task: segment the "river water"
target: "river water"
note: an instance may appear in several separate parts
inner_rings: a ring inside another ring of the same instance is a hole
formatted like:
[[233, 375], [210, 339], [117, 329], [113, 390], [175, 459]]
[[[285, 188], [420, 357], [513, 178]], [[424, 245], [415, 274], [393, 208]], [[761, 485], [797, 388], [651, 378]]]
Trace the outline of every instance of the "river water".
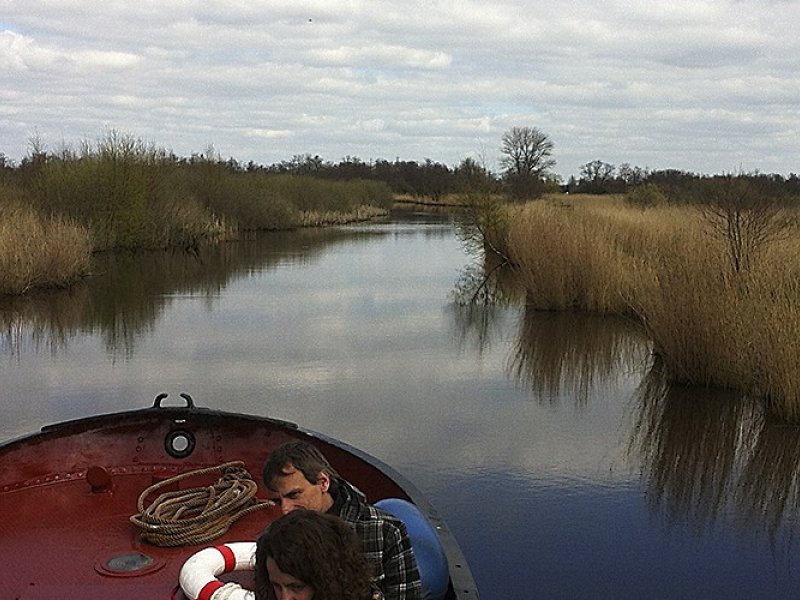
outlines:
[[729, 394], [665, 387], [651, 358], [647, 340], [634, 324], [624, 320], [528, 311], [511, 281], [495, 276], [478, 288], [484, 266], [466, 251], [451, 217], [406, 214], [384, 223], [266, 235], [250, 241], [202, 249], [198, 257], [178, 252], [98, 258], [92, 278], [71, 290], [0, 303], [0, 440], [20, 436], [48, 423], [98, 413], [149, 406], [158, 392], [190, 392], [198, 405], [287, 419], [350, 443], [382, 459], [414, 482], [433, 502], [461, 544], [484, 600], [551, 598], [780, 598], [798, 596], [797, 520], [800, 432], [770, 418], [757, 404]]

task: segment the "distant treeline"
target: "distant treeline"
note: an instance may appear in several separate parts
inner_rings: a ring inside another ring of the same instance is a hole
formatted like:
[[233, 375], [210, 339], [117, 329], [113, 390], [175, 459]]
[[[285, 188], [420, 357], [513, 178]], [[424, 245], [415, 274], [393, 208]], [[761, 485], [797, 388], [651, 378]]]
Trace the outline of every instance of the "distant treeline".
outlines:
[[709, 184], [723, 179], [730, 179], [732, 175], [739, 179], [747, 179], [750, 184], [770, 196], [800, 196], [800, 176], [794, 173], [786, 177], [780, 174], [768, 174], [757, 172], [707, 175], [675, 169], [652, 170], [624, 163], [617, 167], [599, 160], [595, 160], [582, 165], [580, 178], [571, 177], [561, 189], [570, 193], [599, 194], [615, 194], [626, 193], [637, 187], [644, 186], [655, 186], [667, 200], [678, 203], [691, 202], [697, 199], [698, 194], [702, 194]]
[[[566, 182], [544, 169], [536, 181], [527, 186], [529, 192], [520, 196], [515, 185], [519, 176], [508, 170], [498, 174], [491, 171], [474, 159], [467, 157], [454, 167], [429, 159], [421, 161], [380, 159], [365, 161], [357, 157], [347, 156], [337, 162], [328, 161], [318, 155], [300, 154], [276, 163], [265, 165], [251, 161], [244, 163], [232, 157], [223, 160], [210, 146], [205, 152], [183, 157], [158, 149], [159, 162], [184, 170], [209, 169], [209, 165], [225, 174], [292, 175], [330, 181], [374, 181], [384, 183], [393, 193], [435, 199], [451, 194], [469, 194], [477, 190], [505, 194], [509, 199], [524, 200], [547, 193], [620, 194], [641, 186], [655, 186], [668, 201], [681, 203], [692, 200], [708, 181], [731, 174], [711, 175], [676, 169], [651, 169], [623, 163], [618, 166], [599, 160], [592, 160], [581, 166], [579, 177], [570, 176]], [[17, 164], [10, 161], [0, 151], [0, 181], [12, 179], [26, 183], [37, 176], [43, 164], [82, 158], [91, 150], [85, 144], [79, 153], [68, 149], [54, 154], [35, 149]], [[800, 196], [800, 175], [791, 172], [788, 176], [755, 172], [733, 174], [751, 180], [760, 189], [772, 196], [783, 195]], [[97, 145], [99, 150], [108, 145], [130, 144], [132, 139], [113, 132]], [[155, 150], [135, 141], [139, 149], [151, 153]]]
[[[346, 157], [338, 162], [327, 161], [318, 155], [296, 155], [289, 160], [265, 166], [252, 163], [242, 164], [231, 158], [225, 161], [226, 168], [233, 172], [255, 172], [312, 176], [316, 178], [331, 180], [376, 180], [386, 183], [394, 193], [437, 199], [449, 194], [469, 194], [481, 189], [504, 194], [510, 199], [520, 198], [514, 189], [513, 174], [508, 172], [497, 174], [490, 171], [474, 159], [466, 158], [453, 167], [428, 159], [420, 162], [397, 159], [393, 161], [381, 159], [366, 162], [356, 157]], [[639, 186], [655, 185], [667, 200], [680, 203], [689, 201], [711, 181], [733, 176], [750, 180], [752, 184], [770, 195], [800, 195], [800, 175], [792, 173], [788, 175], [758, 173], [702, 174], [676, 169], [653, 170], [624, 163], [619, 166], [597, 160], [582, 165], [579, 178], [571, 176], [565, 184], [551, 173], [543, 172], [538, 185], [531, 186], [536, 195], [558, 192], [597, 194], [626, 193]], [[187, 162], [202, 160], [202, 156], [193, 155]]]
[[[102, 140], [95, 149], [84, 147], [79, 151], [63, 150], [55, 154], [36, 149], [16, 164], [0, 152], [0, 181], [28, 184], [39, 177], [45, 165], [79, 161], [99, 155], [104, 159], [114, 147], [128, 157], [132, 154], [143, 160], [186, 172], [208, 171], [212, 167], [216, 172], [231, 175], [272, 176], [287, 175], [304, 177], [327, 181], [371, 181], [386, 184], [393, 193], [433, 198], [490, 186], [501, 186], [501, 180], [470, 158], [465, 159], [459, 166], [453, 167], [427, 159], [422, 162], [380, 159], [368, 162], [349, 156], [336, 163], [327, 161], [317, 155], [295, 155], [291, 159], [268, 165], [251, 162], [243, 163], [232, 157], [226, 160], [217, 155], [212, 146], [202, 153], [194, 153], [188, 157], [177, 156], [173, 153], [145, 146], [142, 142], [112, 133], [109, 139]], [[119, 145], [136, 147], [121, 149]]]

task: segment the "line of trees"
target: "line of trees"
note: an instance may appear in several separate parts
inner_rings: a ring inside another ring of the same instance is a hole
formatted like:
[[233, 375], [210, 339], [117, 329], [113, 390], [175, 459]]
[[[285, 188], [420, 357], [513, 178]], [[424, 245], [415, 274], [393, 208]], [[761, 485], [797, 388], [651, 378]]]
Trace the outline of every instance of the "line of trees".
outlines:
[[[618, 166], [598, 160], [594, 160], [581, 165], [580, 178], [570, 177], [563, 190], [572, 193], [604, 194], [625, 193], [638, 186], [648, 185], [656, 186], [669, 202], [691, 201], [704, 186], [705, 182], [729, 177], [732, 174], [718, 174], [710, 175], [675, 169], [652, 170], [627, 163]], [[779, 174], [755, 173], [737, 173], [736, 177], [750, 180], [764, 191], [773, 194], [800, 195], [800, 175], [793, 173], [786, 177]]]
[[[232, 157], [225, 160], [217, 156], [213, 147], [185, 158], [169, 153], [162, 156], [161, 161], [179, 168], [207, 165], [211, 162], [217, 167], [231, 174], [249, 173], [263, 175], [295, 175], [335, 181], [372, 180], [386, 183], [394, 193], [437, 199], [447, 194], [466, 192], [479, 186], [484, 187], [488, 186], [499, 190], [500, 182], [496, 176], [472, 158], [466, 158], [454, 168], [427, 158], [423, 161], [377, 159], [373, 161], [364, 161], [357, 157], [347, 156], [338, 162], [327, 161], [318, 155], [300, 154], [283, 161], [268, 165], [258, 164], [252, 161], [243, 163]], [[15, 165], [0, 152], [0, 181], [23, 183], [33, 180], [47, 163], [76, 159], [80, 154], [71, 152], [48, 153], [37, 148]]]
[[[232, 157], [224, 160], [215, 153], [212, 146], [187, 158], [168, 153], [163, 159], [177, 166], [188, 166], [213, 162], [230, 173], [249, 173], [299, 175], [331, 180], [373, 180], [385, 183], [394, 193], [438, 199], [448, 194], [470, 193], [479, 190], [505, 194], [513, 200], [525, 200], [538, 197], [545, 193], [563, 192], [596, 194], [625, 193], [640, 186], [656, 186], [668, 201], [685, 201], [703, 180], [715, 177], [676, 169], [653, 170], [623, 162], [618, 166], [598, 159], [590, 161], [581, 166], [578, 177], [572, 175], [565, 184], [552, 170], [556, 163], [553, 157], [554, 143], [548, 134], [535, 127], [514, 127], [504, 133], [501, 139], [499, 163], [502, 171], [495, 173], [470, 156], [453, 167], [427, 158], [422, 161], [381, 159], [365, 161], [357, 157], [347, 156], [337, 162], [328, 161], [318, 155], [299, 154], [278, 163], [263, 165], [252, 162], [242, 163]], [[30, 181], [43, 165], [54, 160], [73, 158], [80, 154], [70, 150], [48, 154], [40, 141], [31, 140], [31, 153], [15, 165], [0, 151], [0, 180]], [[787, 177], [777, 174], [756, 173], [738, 175], [758, 181], [759, 187], [791, 195], [800, 195], [800, 176], [793, 173]]]
[[[503, 172], [496, 175], [474, 158], [467, 157], [454, 167], [426, 158], [422, 161], [381, 159], [365, 161], [357, 157], [347, 156], [337, 162], [328, 161], [318, 155], [298, 154], [289, 159], [268, 165], [251, 162], [243, 163], [232, 157], [224, 160], [210, 147], [203, 152], [181, 157], [169, 152], [163, 152], [159, 161], [178, 167], [206, 165], [210, 162], [230, 173], [257, 173], [263, 175], [296, 175], [331, 180], [373, 180], [386, 183], [394, 193], [436, 199], [448, 194], [469, 193], [479, 189], [500, 193], [505, 192], [517, 199], [535, 197], [546, 191], [558, 191], [558, 180], [549, 171], [555, 163], [550, 156], [554, 145], [548, 136], [536, 128], [516, 127], [503, 135], [501, 147]], [[16, 165], [0, 151], [0, 181], [26, 184], [34, 180], [47, 164], [77, 160], [87, 153], [88, 143], [84, 142], [80, 150], [64, 148], [57, 152], [48, 152], [40, 139], [31, 139], [29, 153]]]

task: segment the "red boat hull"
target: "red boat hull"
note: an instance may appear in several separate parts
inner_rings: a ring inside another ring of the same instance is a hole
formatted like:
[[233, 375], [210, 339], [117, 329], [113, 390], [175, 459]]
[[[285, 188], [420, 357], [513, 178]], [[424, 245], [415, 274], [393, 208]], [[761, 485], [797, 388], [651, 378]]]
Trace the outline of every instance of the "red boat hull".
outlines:
[[[304, 439], [318, 446], [338, 472], [366, 493], [371, 502], [392, 496], [413, 501], [439, 530], [451, 566], [451, 587], [447, 598], [478, 597], [458, 547], [432, 509], [409, 483], [381, 462], [341, 443], [282, 421], [194, 408], [191, 404], [184, 408], [161, 407], [159, 400], [153, 408], [82, 419], [44, 428], [41, 433], [0, 445], [0, 558], [4, 567], [0, 579], [0, 597], [29, 600], [58, 599], [150, 600], [184, 597], [177, 587], [178, 573], [185, 560], [204, 546], [232, 541], [252, 541], [280, 511], [274, 507], [259, 510], [236, 521], [227, 533], [207, 544], [169, 548], [158, 547], [142, 541], [140, 532], [129, 519], [137, 510], [137, 498], [148, 486], [187, 471], [215, 466], [234, 460], [242, 461], [259, 485], [258, 498], [267, 498], [259, 477], [266, 457], [276, 447], [289, 439]], [[190, 479], [178, 483], [181, 489], [211, 484], [218, 474]], [[117, 562], [132, 558], [142, 560], [133, 570], [118, 569]], [[250, 588], [251, 574], [245, 573], [240, 582]]]

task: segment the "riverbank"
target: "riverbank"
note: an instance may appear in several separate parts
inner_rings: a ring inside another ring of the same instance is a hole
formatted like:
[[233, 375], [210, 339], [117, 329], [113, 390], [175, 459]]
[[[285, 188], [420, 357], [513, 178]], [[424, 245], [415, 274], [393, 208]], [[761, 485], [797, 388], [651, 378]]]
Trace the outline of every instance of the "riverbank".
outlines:
[[447, 210], [468, 208], [472, 206], [464, 194], [448, 194], [438, 197], [417, 196], [408, 194], [395, 194], [394, 199], [395, 204], [404, 207], [413, 208], [418, 207], [425, 210], [434, 209], [445, 209]]
[[[0, 196], [0, 295], [19, 295], [38, 288], [61, 288], [68, 287], [88, 275], [92, 253], [110, 249], [94, 247], [92, 230], [66, 217], [46, 214], [29, 206], [5, 201]], [[334, 210], [319, 210], [297, 211], [291, 220], [282, 225], [269, 228], [276, 231], [300, 228], [334, 226], [386, 217], [389, 209], [368, 205], [363, 205], [346, 212]], [[220, 221], [207, 223], [206, 234], [181, 243], [162, 243], [155, 248], [184, 247], [197, 248], [200, 243], [215, 243], [240, 239], [246, 232], [257, 228], [232, 227]], [[127, 250], [153, 250], [153, 243], [140, 246], [128, 245]]]
[[695, 206], [663, 205], [643, 209], [629, 205], [622, 196], [556, 196], [522, 206], [505, 206], [503, 239], [496, 241], [512, 261], [527, 291], [527, 303], [541, 310], [574, 310], [623, 315], [640, 320], [648, 330], [656, 354], [662, 359], [670, 381], [735, 389], [767, 399], [775, 411], [792, 420], [800, 418], [800, 355], [796, 350], [800, 332], [800, 235], [797, 210], [774, 216], [784, 224], [778, 235], [766, 237], [746, 255], [747, 269], [732, 260], [730, 239], [720, 233], [719, 225]]
[[250, 231], [277, 230], [348, 223], [387, 215], [393, 204], [393, 195], [386, 183], [369, 180], [324, 180], [310, 176], [242, 170], [211, 156], [182, 159], [125, 136], [111, 134], [92, 148], [84, 148], [80, 154], [36, 155], [23, 170], [6, 170], [0, 183], [0, 208], [4, 216], [0, 237], [0, 294], [19, 294], [36, 287], [67, 286], [85, 275], [88, 267], [87, 253], [124, 249], [131, 250], [198, 247], [203, 244], [238, 239]]

